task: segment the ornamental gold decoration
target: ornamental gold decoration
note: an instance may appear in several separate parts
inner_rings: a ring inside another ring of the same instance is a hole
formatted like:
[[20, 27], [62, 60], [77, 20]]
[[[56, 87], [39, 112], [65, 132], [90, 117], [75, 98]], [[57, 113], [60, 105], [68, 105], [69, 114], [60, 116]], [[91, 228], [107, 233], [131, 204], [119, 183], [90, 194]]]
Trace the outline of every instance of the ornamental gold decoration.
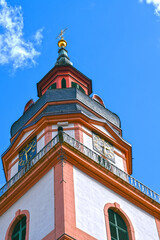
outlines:
[[108, 159], [112, 161], [115, 161], [114, 147], [108, 142], [101, 138], [97, 135], [93, 133], [93, 146], [94, 150], [98, 151], [99, 153], [103, 155]]
[[67, 42], [65, 41], [63, 36], [65, 31], [69, 28], [65, 28], [63, 31], [62, 29], [59, 35], [58, 35], [56, 39], [57, 39], [61, 38], [60, 39], [58, 42], [58, 46], [61, 48], [65, 48], [67, 46]]

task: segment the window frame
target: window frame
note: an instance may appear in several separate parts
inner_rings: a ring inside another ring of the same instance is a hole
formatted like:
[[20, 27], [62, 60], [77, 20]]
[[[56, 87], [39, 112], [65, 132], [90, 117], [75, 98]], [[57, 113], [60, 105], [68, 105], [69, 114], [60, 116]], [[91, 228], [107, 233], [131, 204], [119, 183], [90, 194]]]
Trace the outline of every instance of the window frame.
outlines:
[[30, 219], [30, 215], [28, 210], [21, 210], [19, 209], [15, 214], [15, 216], [11, 222], [8, 228], [6, 233], [5, 240], [12, 240], [12, 234], [15, 227], [18, 222], [25, 216], [26, 216], [26, 233], [25, 240], [29, 240], [29, 227]]
[[[111, 228], [115, 230], [116, 234], [117, 235], [116, 239], [113, 236], [110, 237], [114, 239], [116, 240], [117, 239], [117, 240], [121, 240], [119, 238], [120, 238], [119, 233], [121, 232], [122, 234], [122, 232], [126, 234], [127, 234], [127, 240], [129, 240], [128, 234], [128, 230], [125, 222], [121, 216], [116, 212], [113, 209], [109, 208], [108, 210], [109, 220], [110, 230], [111, 232]], [[122, 227], [118, 225], [118, 219], [125, 225]], [[114, 222], [110, 221], [110, 217], [112, 216], [114, 220]], [[118, 239], [117, 238], [118, 237]]]
[[[16, 237], [18, 236], [19, 238], [19, 236], [22, 237], [24, 229], [25, 231], [25, 236], [26, 234], [26, 216], [24, 215], [17, 223], [14, 228], [12, 232], [12, 240]], [[19, 230], [14, 233], [15, 229], [17, 226], [18, 223], [19, 225]], [[25, 222], [24, 226], [22, 226], [23, 222], [23, 220], [25, 217]]]
[[117, 213], [124, 221], [126, 225], [128, 233], [129, 240], [135, 240], [135, 234], [134, 229], [132, 223], [126, 213], [121, 209], [119, 204], [115, 202], [116, 203], [107, 203], [104, 208], [105, 221], [106, 225], [107, 239], [110, 240], [111, 240], [111, 235], [110, 228], [109, 217], [108, 210], [110, 209]]

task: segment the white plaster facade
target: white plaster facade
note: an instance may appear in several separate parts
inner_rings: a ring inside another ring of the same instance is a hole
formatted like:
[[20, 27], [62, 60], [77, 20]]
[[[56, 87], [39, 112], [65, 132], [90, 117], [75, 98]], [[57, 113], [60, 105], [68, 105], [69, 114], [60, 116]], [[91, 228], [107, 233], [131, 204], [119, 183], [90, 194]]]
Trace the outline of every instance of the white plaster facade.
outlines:
[[115, 153], [115, 164], [113, 164], [117, 166], [117, 167], [123, 171], [124, 171], [124, 166], [123, 159], [117, 155]]
[[18, 157], [18, 154], [11, 162], [12, 165]]
[[4, 240], [5, 239], [5, 235], [10, 224], [12, 220], [15, 216], [16, 211], [19, 209], [24, 210], [28, 210], [30, 214], [29, 233], [29, 240], [40, 240], [42, 239], [54, 229], [54, 224], [55, 226], [54, 219], [54, 168], [53, 168], [43, 177], [29, 190], [13, 205], [1, 216], [0, 217], [0, 240]]
[[23, 136], [19, 142], [17, 146], [18, 147], [30, 134], [35, 130], [30, 130], [32, 131], [29, 131], [23, 135]]
[[94, 126], [107, 135], [114, 139], [112, 135], [102, 126], [97, 125], [93, 124], [93, 126]]
[[75, 138], [75, 130], [65, 130], [65, 129], [64, 127], [64, 132], [71, 136], [71, 137]]
[[11, 171], [10, 179], [11, 178], [18, 172], [18, 161], [12, 166]]
[[37, 139], [38, 139], [44, 134], [45, 130], [44, 129], [37, 135]]
[[99, 240], [107, 240], [104, 212], [104, 208], [105, 204], [117, 202], [130, 219], [133, 225], [135, 233], [135, 240], [159, 240], [157, 229], [154, 217], [150, 215], [138, 207], [128, 201], [108, 188], [74, 167], [74, 189], [75, 195], [76, 217], [76, 226], [89, 234]]
[[54, 138], [58, 133], [58, 131], [54, 131], [53, 133], [52, 131], [52, 138]]
[[[91, 137], [87, 134], [83, 132], [83, 144], [93, 151], [93, 146], [92, 137]], [[92, 131], [90, 134], [92, 135]]]
[[39, 140], [38, 142], [37, 140], [37, 154], [45, 145], [45, 136], [41, 137]]
[[[72, 137], [76, 137], [75, 136], [74, 124], [68, 124], [67, 126], [63, 126], [63, 131]], [[52, 134], [52, 138], [54, 138], [58, 133], [58, 129], [58, 125], [52, 125], [52, 129], [55, 130], [57, 130], [57, 131], [53, 131]], [[70, 130], [66, 130], [69, 128], [70, 128]], [[72, 129], [73, 127], [73, 131]]]
[[[13, 177], [16, 173], [18, 170], [18, 163], [15, 161], [17, 160], [19, 156], [17, 155], [11, 162], [11, 164], [15, 164], [10, 168], [10, 173], [11, 173], [9, 177], [11, 177], [9, 179]], [[8, 173], [9, 175], [9, 170]]]
[[87, 133], [91, 135], [92, 133], [90, 130], [83, 126], [82, 125], [82, 129], [87, 132]]

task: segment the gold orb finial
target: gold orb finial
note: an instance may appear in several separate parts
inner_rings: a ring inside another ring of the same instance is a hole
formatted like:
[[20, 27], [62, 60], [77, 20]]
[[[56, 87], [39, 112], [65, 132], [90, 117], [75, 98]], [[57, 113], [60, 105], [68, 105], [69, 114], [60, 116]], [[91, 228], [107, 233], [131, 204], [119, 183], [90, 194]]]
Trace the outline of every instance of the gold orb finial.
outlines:
[[60, 48], [64, 47], [64, 49], [67, 45], [67, 42], [65, 41], [63, 36], [65, 31], [67, 30], [67, 28], [63, 30], [61, 30], [61, 32], [57, 37], [56, 39], [60, 38], [59, 42], [58, 40], [58, 45]]
[[67, 42], [63, 39], [62, 39], [58, 41], [58, 45], [60, 48], [64, 47], [64, 49], [67, 45]]

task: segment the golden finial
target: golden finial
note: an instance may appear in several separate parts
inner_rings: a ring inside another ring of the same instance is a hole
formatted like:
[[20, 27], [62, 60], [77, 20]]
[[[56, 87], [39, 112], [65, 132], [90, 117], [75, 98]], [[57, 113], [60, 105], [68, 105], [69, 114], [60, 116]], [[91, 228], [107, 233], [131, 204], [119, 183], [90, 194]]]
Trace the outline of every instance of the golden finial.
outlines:
[[67, 46], [67, 42], [65, 41], [63, 36], [65, 31], [69, 28], [65, 28], [67, 29], [61, 30], [61, 32], [57, 37], [56, 39], [59, 39], [60, 38], [59, 42], [58, 40], [58, 45], [60, 48], [65, 47]]

